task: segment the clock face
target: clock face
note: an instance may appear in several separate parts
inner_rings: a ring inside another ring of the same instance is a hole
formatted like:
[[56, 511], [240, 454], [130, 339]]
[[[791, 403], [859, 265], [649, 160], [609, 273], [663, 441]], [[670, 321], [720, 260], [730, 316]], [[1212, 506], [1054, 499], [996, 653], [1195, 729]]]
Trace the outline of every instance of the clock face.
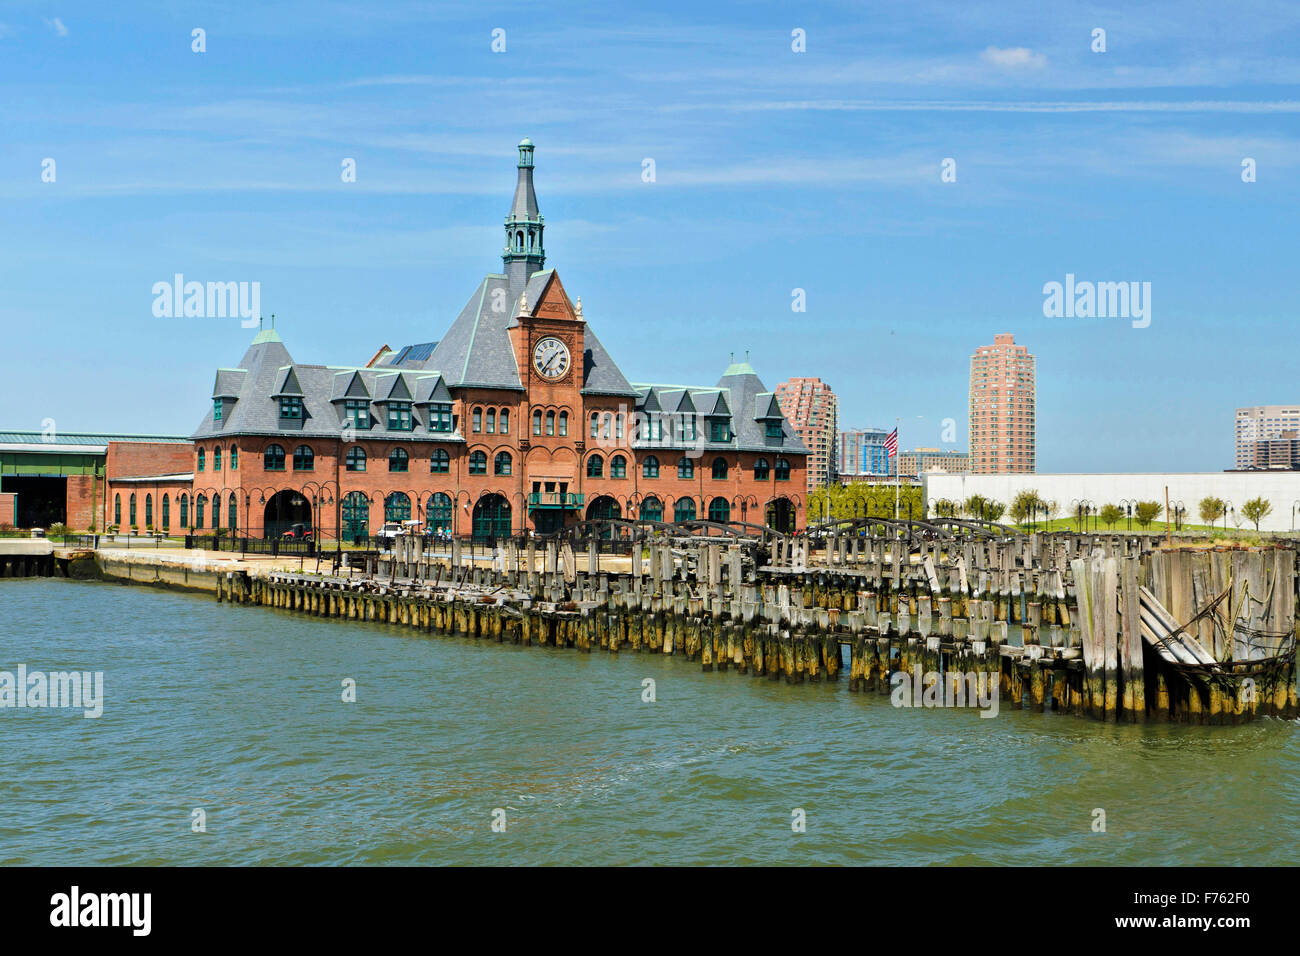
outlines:
[[556, 380], [564, 376], [570, 368], [570, 354], [566, 345], [558, 339], [553, 337], [547, 337], [538, 342], [534, 350], [533, 361], [534, 367], [538, 375], [545, 379]]

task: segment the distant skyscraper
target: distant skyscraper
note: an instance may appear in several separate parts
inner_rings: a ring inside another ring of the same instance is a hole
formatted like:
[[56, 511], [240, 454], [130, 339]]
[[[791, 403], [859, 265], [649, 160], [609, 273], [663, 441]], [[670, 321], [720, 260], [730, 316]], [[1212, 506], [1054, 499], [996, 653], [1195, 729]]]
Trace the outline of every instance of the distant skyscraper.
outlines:
[[1287, 441], [1287, 453], [1284, 458], [1289, 459], [1289, 441], [1296, 438], [1296, 433], [1300, 432], [1300, 405], [1270, 405], [1238, 408], [1236, 412], [1235, 431], [1235, 469], [1244, 469], [1278, 467], [1292, 467], [1279, 459], [1280, 442]]
[[776, 386], [776, 397], [783, 413], [810, 452], [807, 465], [809, 490], [827, 486], [836, 474], [837, 399], [830, 387], [818, 378], [793, 378]]
[[839, 431], [839, 444], [836, 465], [836, 477], [843, 479], [851, 479], [866, 476], [885, 476], [892, 473], [885, 447], [886, 429], [858, 428]]
[[996, 334], [994, 345], [978, 347], [971, 358], [970, 381], [970, 472], [975, 473], [1033, 473], [1036, 468], [1035, 415], [1035, 359], [1024, 346], [1016, 346], [1012, 334]]

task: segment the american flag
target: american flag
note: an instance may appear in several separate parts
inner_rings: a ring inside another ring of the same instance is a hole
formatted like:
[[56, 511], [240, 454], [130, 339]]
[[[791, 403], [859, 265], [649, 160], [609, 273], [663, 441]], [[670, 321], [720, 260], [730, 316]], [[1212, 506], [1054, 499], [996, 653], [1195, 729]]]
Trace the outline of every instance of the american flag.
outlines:
[[887, 437], [885, 441], [885, 445], [888, 457], [893, 457], [897, 454], [898, 440], [898, 430], [896, 427]]

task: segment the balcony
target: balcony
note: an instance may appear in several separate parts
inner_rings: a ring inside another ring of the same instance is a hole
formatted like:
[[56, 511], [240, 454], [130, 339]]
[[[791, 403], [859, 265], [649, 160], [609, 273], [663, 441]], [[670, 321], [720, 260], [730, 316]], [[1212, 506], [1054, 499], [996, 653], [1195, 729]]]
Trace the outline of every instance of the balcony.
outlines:
[[555, 509], [572, 509], [581, 508], [584, 503], [584, 495], [580, 493], [535, 492], [528, 495], [528, 503], [529, 511], [536, 508]]

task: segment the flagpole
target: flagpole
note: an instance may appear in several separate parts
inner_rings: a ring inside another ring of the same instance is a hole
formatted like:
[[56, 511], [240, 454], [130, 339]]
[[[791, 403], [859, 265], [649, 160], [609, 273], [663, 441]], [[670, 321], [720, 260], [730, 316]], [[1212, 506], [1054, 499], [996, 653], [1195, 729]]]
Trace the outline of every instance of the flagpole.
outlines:
[[899, 505], [900, 488], [901, 488], [899, 471], [897, 463], [898, 454], [897, 449], [897, 435], [900, 419], [896, 417], [895, 442], [894, 464], [895, 472], [896, 502], [895, 521], [899, 520], [900, 504]]

